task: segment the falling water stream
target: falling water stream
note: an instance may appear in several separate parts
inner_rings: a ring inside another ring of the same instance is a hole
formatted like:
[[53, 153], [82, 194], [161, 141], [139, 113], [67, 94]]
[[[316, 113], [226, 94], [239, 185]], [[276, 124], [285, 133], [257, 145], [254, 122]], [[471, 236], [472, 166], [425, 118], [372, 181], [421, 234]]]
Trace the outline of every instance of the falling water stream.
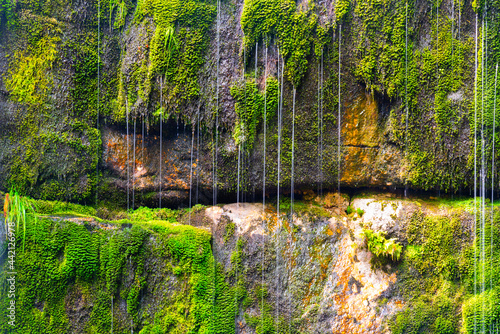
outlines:
[[161, 76], [160, 79], [160, 125], [159, 123], [160, 129], [160, 139], [159, 166], [159, 207], [161, 210], [162, 202], [162, 150], [162, 135], [163, 113], [163, 101], [162, 97], [163, 85], [163, 80]]
[[240, 198], [240, 179], [241, 161], [241, 144], [242, 143], [238, 142], [238, 154], [237, 173], [237, 205], [239, 208]]
[[495, 141], [496, 113], [496, 109], [497, 85], [498, 67], [498, 63], [496, 64], [495, 75], [494, 97], [493, 114], [493, 123], [492, 146], [492, 168], [491, 172], [492, 178], [491, 183], [491, 212], [490, 235], [490, 290], [494, 289], [493, 288], [493, 283], [492, 279], [493, 275], [493, 229], [494, 219], [493, 215], [494, 211], [494, 189], [495, 157]]
[[[216, 89], [215, 132], [215, 142], [213, 146], [213, 172], [212, 176], [213, 178], [213, 206], [215, 207], [217, 200], [217, 181], [216, 177], [217, 169], [216, 163], [217, 157], [218, 123], [219, 95], [219, 74], [220, 52], [220, 17], [221, 11], [220, 4], [220, 0], [217, 0], [217, 16], [216, 39], [217, 48], [216, 51]], [[216, 277], [216, 263], [214, 258], [213, 264], [213, 273], [214, 271], [213, 285], [214, 287], [212, 297], [212, 321], [214, 321], [215, 313], [215, 309]], [[212, 235], [215, 235], [213, 230], [215, 225], [215, 210], [213, 210], [212, 221]], [[212, 238], [212, 249], [215, 249], [214, 238]], [[214, 257], [215, 259], [215, 251], [214, 253]], [[235, 319], [236, 322], [236, 316]]]
[[322, 63], [318, 62], [318, 67], [317, 90], [317, 126], [318, 130], [317, 132], [318, 140], [317, 138], [318, 144], [317, 153], [318, 151], [317, 166], [318, 169], [317, 174], [317, 192], [319, 196], [320, 190], [320, 178], [321, 168], [320, 163], [321, 141], [320, 136], [321, 138], [321, 124], [320, 126], [321, 112], [320, 102], [321, 96], [321, 67]]
[[[241, 134], [244, 130], [243, 123], [240, 121], [241, 122], [237, 125], [240, 126], [240, 138], [238, 138], [238, 152], [237, 175], [237, 207], [239, 207], [240, 199], [240, 193], [241, 181], [240, 177], [241, 173], [241, 162], [242, 158], [241, 147], [242, 141]], [[244, 91], [245, 99], [245, 108], [247, 107], [246, 104], [246, 84], [245, 75], [246, 55], [246, 51], [244, 48], [243, 56], [242, 79], [242, 86]], [[243, 139], [245, 135], [246, 134], [243, 134]]]
[[133, 148], [133, 155], [132, 174], [132, 210], [136, 209], [135, 208], [135, 180], [136, 160], [136, 118], [134, 115], [134, 123]]
[[323, 180], [323, 93], [324, 71], [324, 51], [322, 48], [321, 53], [321, 60], [319, 73], [318, 88], [318, 180], [318, 195], [322, 196]]
[[193, 166], [194, 145], [195, 132], [195, 128], [196, 127], [192, 126], [191, 141], [190, 160], [190, 174], [189, 193], [189, 209], [190, 207], [189, 216], [189, 223], [191, 223], [192, 203], [192, 190]]
[[[142, 121], [141, 138], [141, 163], [143, 167], [145, 164], [144, 152], [145, 148], [145, 129], [144, 114], [142, 114], [141, 121]], [[143, 198], [142, 195], [141, 198]]]
[[128, 100], [126, 100], [126, 149], [127, 155], [126, 153], [127, 159], [126, 163], [127, 175], [127, 214], [129, 213], [130, 209], [130, 188], [129, 190], [130, 184], [130, 174], [129, 176], [130, 171], [129, 150], [130, 152], [129, 139], [129, 115]]
[[294, 170], [295, 160], [295, 111], [296, 89], [294, 85], [293, 90], [292, 115], [292, 142], [291, 151], [292, 155], [291, 166], [291, 206], [290, 204], [291, 212], [291, 218], [293, 222], [294, 204], [294, 176], [295, 168]]
[[[408, 105], [408, 88], [407, 90], [408, 84], [408, 0], [406, 0], [405, 5], [405, 110], [406, 114], [405, 121], [405, 158], [408, 159], [408, 120], [409, 116]], [[408, 183], [406, 179], [405, 181], [404, 197], [406, 198], [408, 189]]]
[[339, 25], [338, 54], [338, 117], [337, 121], [338, 125], [338, 140], [337, 149], [338, 147], [337, 155], [338, 173], [337, 177], [338, 181], [338, 186], [339, 202], [340, 204], [340, 190], [341, 168], [341, 157], [340, 152], [341, 154], [341, 42], [342, 24]]
[[[267, 93], [268, 61], [268, 44], [267, 37], [264, 43], [265, 47], [264, 77], [264, 103], [263, 126], [263, 179], [262, 214], [262, 223], [263, 221], [262, 231], [265, 231], [266, 220], [265, 215], [265, 207], [266, 173], [266, 146], [267, 124]], [[263, 239], [262, 243], [261, 262], [261, 325], [262, 331], [264, 328], [264, 287], [265, 277], [264, 273], [265, 253], [265, 242]]]
[[[485, 101], [484, 97], [485, 87], [485, 77], [487, 69], [486, 46], [487, 23], [485, 23], [486, 17], [486, 10], [483, 14], [482, 23], [482, 31], [481, 38], [482, 36], [481, 47], [481, 170], [480, 174], [481, 180], [480, 188], [481, 208], [481, 213], [480, 217], [481, 221], [481, 263], [482, 267], [481, 286], [481, 293], [484, 294], [485, 290], [485, 200], [486, 192], [485, 187], [486, 183], [485, 166], [485, 156], [484, 115], [485, 109], [484, 105]], [[485, 302], [483, 298], [482, 302], [481, 315], [481, 329], [482, 333], [485, 333], [485, 325], [484, 321], [485, 313]]]
[[[474, 86], [474, 243], [477, 239], [477, 83], [478, 53], [478, 15], [476, 12], [475, 33], [475, 63]], [[477, 247], [474, 247], [474, 294], [477, 295]], [[474, 321], [474, 333], [478, 332], [477, 331], [477, 321], [475, 316]]]
[[282, 108], [283, 104], [284, 68], [284, 59], [281, 59], [281, 74], [279, 73], [280, 69], [280, 52], [278, 47], [278, 73], [279, 81], [278, 86], [281, 91], [279, 95], [278, 110], [278, 158], [277, 174], [278, 172], [277, 181], [277, 226], [275, 230], [276, 242], [277, 242], [276, 253], [276, 278], [277, 282], [276, 287], [277, 287], [276, 300], [276, 328], [278, 328], [280, 308], [279, 303], [280, 296], [279, 294], [280, 276], [279, 272], [280, 256], [280, 234], [281, 228], [280, 205], [280, 188], [281, 166], [281, 147], [282, 125]]
[[196, 171], [196, 204], [200, 203], [199, 202], [199, 174], [200, 174], [199, 170], [200, 160], [199, 162], [200, 142], [200, 108], [198, 108], [197, 115], [197, 142]]
[[[97, 35], [98, 39], [97, 48], [97, 109], [96, 128], [99, 132], [100, 114], [100, 0], [98, 0], [98, 22]], [[99, 189], [99, 166], [100, 154], [98, 149], [97, 152], [96, 177], [96, 195], [95, 200], [96, 208], [98, 203]]]

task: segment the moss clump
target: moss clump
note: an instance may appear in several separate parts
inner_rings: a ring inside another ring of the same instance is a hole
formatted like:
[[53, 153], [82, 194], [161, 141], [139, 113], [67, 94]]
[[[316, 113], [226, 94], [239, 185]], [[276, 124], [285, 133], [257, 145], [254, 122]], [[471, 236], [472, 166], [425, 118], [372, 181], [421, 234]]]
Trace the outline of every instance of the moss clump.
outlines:
[[[235, 270], [228, 272], [214, 262], [210, 244], [211, 236], [208, 232], [189, 226], [181, 225], [160, 219], [165, 216], [173, 222], [179, 213], [171, 210], [154, 210], [143, 208], [130, 214], [135, 223], [130, 225], [130, 220], [121, 221], [121, 226], [109, 224], [104, 228], [97, 223], [81, 224], [61, 221], [55, 218], [40, 218], [36, 224], [30, 215], [26, 226], [26, 248], [24, 253], [20, 243], [16, 245], [17, 294], [16, 305], [16, 332], [27, 333], [39, 328], [44, 328], [46, 333], [65, 333], [73, 331], [74, 325], [96, 333], [110, 333], [113, 312], [113, 331], [119, 333], [130, 331], [131, 325], [134, 331], [153, 333], [167, 329], [172, 332], [193, 333], [234, 333], [237, 307], [245, 297], [241, 263], [243, 242], [238, 240], [232, 262]], [[93, 209], [64, 203], [28, 200], [35, 203], [39, 211], [59, 215], [63, 212], [94, 213]], [[0, 319], [6, 319], [9, 300], [3, 292], [0, 296], [0, 305], [5, 306], [0, 314]], [[83, 306], [78, 309], [79, 319], [74, 318], [73, 300], [78, 300]], [[1, 321], [0, 332], [9, 331], [7, 321]], [[166, 295], [158, 294], [156, 289], [170, 291]], [[171, 280], [175, 281], [174, 288], [167, 286]], [[117, 305], [126, 305], [125, 311]]]
[[[179, 112], [179, 106], [199, 96], [200, 90], [198, 79], [199, 70], [205, 62], [204, 56], [209, 40], [209, 33], [216, 15], [216, 6], [211, 3], [192, 0], [186, 1], [180, 1], [140, 0], [133, 19], [134, 24], [148, 26], [148, 19], [152, 19], [155, 25], [153, 37], [147, 40], [140, 53], [142, 54], [140, 62], [132, 66], [132, 71], [130, 77], [125, 78], [121, 72], [120, 79], [118, 97], [115, 101], [114, 119], [124, 121], [127, 100], [131, 107], [139, 100], [149, 106], [155, 79], [162, 76], [164, 85], [156, 88], [163, 90], [162, 95], [166, 106], [165, 115], [173, 115]], [[171, 35], [176, 41], [177, 48], [171, 48], [166, 38]], [[153, 110], [159, 109], [155, 104]], [[150, 118], [156, 121], [158, 117]], [[167, 34], [167, 30], [172, 32]]]
[[26, 104], [30, 106], [39, 106], [46, 101], [52, 80], [50, 70], [57, 56], [56, 44], [57, 38], [44, 37], [34, 45], [23, 51], [17, 51], [11, 60], [5, 84], [6, 88], [10, 93], [12, 98], [17, 102]]
[[307, 58], [310, 54], [313, 39], [316, 34], [317, 24], [317, 17], [311, 9], [305, 12], [297, 10], [295, 1], [289, 0], [274, 0], [270, 1], [254, 0], [245, 1], [241, 18], [241, 23], [245, 36], [244, 44], [248, 48], [253, 47], [258, 40], [266, 41], [273, 36], [275, 36], [280, 49], [280, 53], [286, 61], [285, 69], [286, 75], [290, 82], [296, 87], [299, 85], [307, 70], [308, 66], [308, 62]]
[[[496, 287], [500, 279], [500, 275], [496, 269], [500, 253], [496, 244], [499, 237], [500, 212], [496, 208], [492, 217], [488, 213], [484, 229], [478, 214], [477, 237], [472, 241], [467, 228], [464, 224], [470, 217], [468, 213], [464, 212], [462, 207], [469, 208], [469, 202], [460, 201], [451, 204], [459, 209], [451, 209], [449, 216], [426, 216], [421, 212], [414, 213], [409, 222], [406, 232], [407, 244], [398, 273], [399, 279], [398, 288], [402, 296], [409, 302], [407, 307], [393, 316], [389, 324], [393, 333], [456, 333], [461, 332], [474, 333], [474, 321], [477, 329], [484, 325], [488, 328], [499, 319], [498, 294]], [[482, 245], [483, 235], [487, 235], [486, 244]], [[482, 253], [483, 246], [486, 251]], [[489, 244], [492, 237], [493, 243]]]

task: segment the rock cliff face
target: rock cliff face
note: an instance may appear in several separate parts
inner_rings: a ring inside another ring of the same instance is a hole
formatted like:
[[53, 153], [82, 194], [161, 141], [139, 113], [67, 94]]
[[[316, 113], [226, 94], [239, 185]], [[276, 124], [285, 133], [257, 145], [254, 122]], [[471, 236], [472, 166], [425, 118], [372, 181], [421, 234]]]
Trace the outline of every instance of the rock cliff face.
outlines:
[[[16, 332], [68, 333], [126, 333], [130, 332], [209, 333], [441, 333], [474, 332], [474, 323], [494, 326], [498, 322], [497, 284], [476, 290], [484, 279], [498, 281], [498, 272], [484, 272], [482, 260], [490, 261], [490, 255], [480, 253], [481, 245], [473, 240], [474, 220], [471, 201], [438, 201], [430, 199], [399, 199], [389, 194], [361, 194], [349, 201], [344, 197], [327, 194], [296, 203], [293, 218], [284, 203], [278, 220], [276, 207], [272, 204], [239, 203], [174, 212], [168, 209], [138, 209], [119, 221], [104, 221], [88, 215], [96, 214], [92, 208], [55, 202], [38, 202], [38, 210], [44, 213], [35, 224], [30, 220], [24, 235], [18, 230], [16, 293]], [[499, 239], [500, 212], [496, 204], [491, 217], [492, 231], [478, 225], [478, 231], [485, 231], [495, 241]], [[10, 332], [6, 319], [9, 300], [3, 290], [0, 296], [1, 332]], [[77, 216], [60, 215], [61, 210], [83, 213]], [[500, 252], [493, 242], [492, 254], [496, 259]], [[493, 306], [485, 310], [482, 318], [481, 304]], [[22, 252], [21, 235], [26, 246]], [[2, 270], [2, 280], [9, 271]]]
[[[288, 188], [291, 180], [292, 148], [292, 127], [295, 123], [294, 162], [295, 190], [337, 187], [338, 178], [342, 187], [410, 188], [456, 192], [472, 188], [474, 165], [473, 114], [484, 121], [487, 170], [491, 170], [493, 115], [494, 77], [498, 16], [496, 3], [488, 9], [488, 32], [488, 43], [479, 44], [479, 65], [477, 75], [474, 69], [476, 15], [470, 3], [440, 2], [438, 7], [432, 3], [391, 1], [370, 3], [275, 0], [271, 1], [241, 0], [222, 1], [219, 13], [215, 2], [157, 0], [84, 2], [66, 4], [5, 0], [0, 13], [0, 188], [5, 189], [12, 185], [36, 197], [49, 199], [62, 198], [87, 202], [114, 197], [113, 202], [125, 205], [127, 189], [135, 191], [138, 203], [152, 205], [162, 199], [167, 206], [189, 205], [189, 187], [200, 202], [211, 203], [215, 159], [216, 180], [220, 198], [233, 198], [238, 186], [238, 156], [240, 161], [240, 189], [249, 200], [261, 191], [264, 154], [268, 194], [276, 191], [278, 176], [278, 92], [283, 92], [280, 176], [281, 188]], [[162, 155], [160, 162], [160, 114], [164, 117]], [[296, 90], [295, 120], [292, 116], [294, 86]], [[474, 95], [474, 78], [483, 78]], [[265, 139], [263, 115], [267, 113]]]

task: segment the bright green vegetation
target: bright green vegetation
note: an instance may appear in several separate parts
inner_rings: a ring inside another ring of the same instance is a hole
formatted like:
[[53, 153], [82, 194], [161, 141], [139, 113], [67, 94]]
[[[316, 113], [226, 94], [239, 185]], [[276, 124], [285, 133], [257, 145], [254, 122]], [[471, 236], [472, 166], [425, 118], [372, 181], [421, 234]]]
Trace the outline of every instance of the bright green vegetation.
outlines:
[[233, 136], [237, 145], [244, 144], [247, 149], [252, 150], [259, 124], [263, 123], [264, 108], [266, 103], [266, 119], [268, 123], [273, 120], [278, 108], [279, 90], [278, 83], [276, 79], [272, 77], [268, 77], [266, 81], [266, 92], [260, 92], [255, 82], [246, 80], [243, 87], [236, 85], [230, 88], [232, 96], [236, 99], [235, 110], [238, 117], [234, 131]]
[[[35, 225], [33, 213], [26, 214], [26, 225], [20, 224], [16, 231], [18, 239], [25, 229], [26, 250], [19, 241], [16, 245], [16, 269], [18, 273], [16, 281], [16, 333], [28, 333], [34, 330], [40, 333], [66, 333], [74, 331], [75, 321], [88, 333], [109, 333], [113, 322], [113, 333], [129, 333], [131, 329], [145, 333], [156, 333], [166, 330], [171, 333], [234, 333], [236, 306], [245, 296], [242, 275], [234, 285], [235, 269], [241, 270], [243, 241], [237, 239], [232, 259], [233, 269], [227, 273], [220, 264], [215, 264], [210, 245], [211, 237], [209, 232], [189, 226], [178, 224], [174, 217], [180, 213], [168, 209], [156, 210], [142, 208], [130, 213], [130, 219], [111, 223], [96, 219], [87, 219], [85, 214], [95, 214], [95, 209], [66, 203], [45, 201], [34, 201], [27, 198], [20, 198], [29, 203], [36, 203], [37, 210], [51, 216], [39, 216]], [[0, 317], [5, 320], [9, 299], [3, 293], [0, 297], [1, 312]], [[8, 331], [7, 321], [1, 321], [0, 332]], [[15, 205], [11, 203], [10, 210], [14, 210]], [[126, 305], [124, 313], [121, 305]], [[76, 304], [82, 307], [75, 309]]]
[[[494, 209], [493, 224], [488, 206], [485, 228], [481, 229], [481, 223], [479, 219], [477, 223], [478, 229], [477, 239], [472, 243], [473, 236], [465, 224], [471, 216], [460, 208], [450, 209], [449, 214], [442, 216], [426, 216], [418, 211], [413, 214], [407, 228], [406, 235], [408, 243], [398, 270], [398, 288], [409, 305], [402, 311], [394, 315], [390, 323], [391, 330], [395, 333], [457, 333], [461, 332], [474, 333], [474, 318], [479, 329], [484, 324], [486, 328], [500, 320], [497, 285], [500, 278], [497, 268], [497, 263], [500, 256], [497, 239], [500, 238], [500, 210]], [[482, 255], [483, 246], [482, 242], [483, 232], [485, 239], [485, 256]], [[460, 202], [454, 202], [455, 207], [461, 206]], [[491, 237], [493, 241], [493, 248], [490, 248]]]
[[396, 242], [396, 238], [387, 239], [383, 232], [379, 231], [375, 231], [368, 229], [363, 229], [361, 236], [363, 237], [367, 248], [375, 257], [389, 257], [393, 260], [399, 260], [403, 250], [403, 246]]
[[[15, 185], [20, 192], [44, 199], [51, 199], [84, 201], [93, 195], [97, 181], [96, 169], [101, 149], [101, 140], [100, 133], [95, 127], [97, 112], [97, 72], [99, 58], [97, 52], [97, 35], [94, 27], [87, 31], [89, 21], [82, 22], [80, 32], [68, 39], [64, 33], [66, 16], [61, 17], [60, 3], [54, 2], [43, 4], [30, 1], [17, 2], [16, 7], [11, 0], [3, 1], [1, 17], [7, 19], [9, 46], [9, 67], [3, 78], [11, 100], [15, 102], [14, 128], [6, 135], [10, 142], [12, 155], [8, 162], [8, 185]], [[107, 104], [103, 100], [114, 81], [110, 79], [110, 74], [106, 72], [102, 75], [101, 114], [105, 114]], [[56, 92], [60, 90], [61, 86], [67, 87], [65, 97], [61, 98]], [[71, 63], [63, 60], [68, 58], [74, 59]], [[69, 80], [61, 83], [61, 76]]]
[[[458, 144], [458, 138], [465, 129], [463, 125], [472, 110], [469, 91], [463, 87], [470, 82], [474, 71], [473, 64], [473, 39], [452, 34], [452, 20], [440, 11], [437, 18], [435, 3], [431, 5], [432, 9], [427, 16], [431, 30], [428, 44], [424, 48], [416, 42], [418, 28], [413, 21], [416, 3], [412, 1], [370, 1], [357, 3], [354, 11], [356, 19], [361, 20], [361, 24], [355, 25], [356, 34], [362, 38], [357, 39], [356, 56], [359, 60], [355, 69], [355, 75], [365, 82], [367, 88], [391, 98], [398, 98], [402, 103], [391, 110], [391, 124], [393, 140], [408, 152], [406, 157], [408, 166], [405, 180], [414, 186], [427, 190], [440, 188], [445, 191], [456, 191], [461, 187], [470, 186], [469, 170], [462, 168], [466, 161], [456, 162], [454, 157], [463, 153]], [[429, 149], [436, 143], [451, 143], [451, 149]], [[408, 43], [406, 46], [406, 13], [408, 13]], [[408, 106], [408, 132], [406, 132], [406, 102]], [[463, 3], [456, 3], [455, 8], [457, 13]], [[458, 24], [454, 22], [454, 30]]]
[[[192, 0], [185, 1], [142, 0], [138, 2], [136, 11], [132, 20], [138, 29], [143, 29], [143, 33], [146, 40], [138, 50], [129, 50], [140, 55], [140, 60], [132, 65], [132, 71], [126, 80], [121, 72], [117, 104], [113, 113], [113, 119], [124, 121], [126, 104], [132, 106], [139, 100], [147, 106], [152, 105], [154, 111], [160, 107], [158, 101], [150, 101], [151, 93], [156, 90], [162, 89], [167, 115], [179, 115], [178, 107], [198, 97], [200, 93], [198, 78], [199, 71], [204, 62], [205, 51], [209, 43], [209, 33], [216, 15], [216, 6], [212, 3]], [[156, 82], [159, 77], [163, 77], [163, 88]], [[189, 118], [185, 115], [180, 114], [186, 122], [190, 122]], [[153, 26], [149, 23], [152, 18]], [[149, 33], [153, 29], [153, 34]]]
[[244, 2], [243, 12], [241, 18], [241, 23], [245, 36], [244, 42], [246, 47], [251, 49], [259, 41], [267, 41], [275, 36], [281, 54], [285, 61], [285, 72], [288, 79], [295, 87], [298, 87], [308, 68], [308, 57], [310, 54], [318, 26], [317, 17], [313, 10], [313, 5], [305, 12], [298, 9], [295, 2], [291, 0], [274, 0], [270, 1], [258, 0], [248, 0]]
[[46, 37], [41, 39], [32, 47], [27, 51], [20, 51], [16, 52], [12, 60], [5, 83], [7, 90], [9, 90], [13, 99], [17, 102], [39, 107], [46, 99], [52, 82], [50, 69], [56, 57], [56, 52], [55, 39]]
[[[29, 199], [22, 197], [15, 191], [11, 190], [11, 191], [8, 195], [7, 193], [4, 203], [3, 211], [5, 220], [5, 231], [9, 231], [8, 225], [13, 223], [16, 231], [20, 231], [22, 226], [23, 235], [22, 238], [23, 251], [24, 251], [26, 232], [27, 216], [31, 215], [35, 212], [34, 208], [34, 204], [29, 201]], [[31, 220], [31, 224], [32, 223], [36, 224], [37, 221], [36, 218]], [[9, 239], [9, 234], [7, 234], [7, 239]]]

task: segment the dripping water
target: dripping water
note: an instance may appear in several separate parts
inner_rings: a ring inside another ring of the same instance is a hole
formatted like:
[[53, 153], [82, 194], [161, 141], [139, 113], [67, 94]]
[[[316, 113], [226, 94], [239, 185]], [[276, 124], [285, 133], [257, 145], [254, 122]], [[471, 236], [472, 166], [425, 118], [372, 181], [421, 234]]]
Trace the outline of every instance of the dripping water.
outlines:
[[129, 152], [130, 148], [129, 143], [129, 115], [128, 100], [126, 100], [126, 143], [127, 159], [126, 163], [127, 173], [127, 214], [129, 213], [130, 207], [130, 189], [129, 191], [130, 183], [130, 169]]
[[496, 110], [497, 86], [498, 66], [497, 62], [495, 72], [495, 83], [494, 96], [493, 119], [492, 154], [492, 173], [491, 171], [492, 178], [491, 182], [492, 186], [491, 187], [492, 191], [491, 196], [491, 217], [490, 238], [490, 289], [493, 289], [492, 279], [493, 265], [493, 220], [494, 198], [494, 190], [495, 156], [495, 139], [496, 117]]
[[[481, 262], [482, 266], [481, 287], [481, 293], [484, 294], [485, 290], [485, 215], [485, 167], [484, 122], [484, 98], [485, 84], [484, 79], [487, 66], [487, 58], [485, 63], [485, 42], [486, 38], [485, 21], [485, 14], [483, 14], [482, 22], [481, 61], [481, 163], [480, 182], [481, 180], [480, 189], [480, 199], [481, 211], [480, 215], [481, 223]], [[482, 333], [485, 333], [484, 313], [485, 305], [484, 299], [482, 299], [481, 318], [481, 329]]]
[[[266, 179], [266, 149], [267, 115], [267, 92], [268, 50], [267, 37], [265, 42], [264, 83], [264, 105], [263, 128], [263, 190], [262, 223], [263, 221], [262, 231], [265, 231], [265, 225], [266, 221], [265, 214], [265, 201]], [[261, 263], [261, 328], [264, 329], [264, 278], [265, 280], [264, 274], [265, 252], [265, 241], [263, 238], [262, 242]]]
[[162, 134], [163, 112], [163, 103], [162, 99], [163, 83], [163, 79], [164, 78], [160, 77], [160, 128], [160, 143], [159, 164], [159, 207], [161, 210], [162, 200], [162, 149]]
[[192, 190], [193, 166], [194, 145], [194, 137], [195, 128], [193, 125], [192, 129], [191, 140], [190, 162], [190, 175], [189, 194], [189, 209], [190, 207], [189, 216], [189, 223], [191, 223], [192, 203]]
[[338, 56], [338, 117], [337, 121], [338, 125], [338, 143], [337, 148], [338, 146], [337, 156], [338, 162], [337, 160], [338, 166], [338, 184], [339, 202], [340, 200], [340, 192], [341, 158], [340, 154], [341, 142], [341, 42], [342, 24], [339, 27], [339, 40], [338, 45], [339, 43]]
[[[215, 138], [215, 142], [213, 148], [213, 190], [213, 206], [215, 207], [217, 200], [216, 196], [217, 194], [216, 187], [217, 189], [217, 182], [216, 177], [217, 169], [216, 165], [217, 161], [217, 153], [218, 119], [219, 97], [219, 73], [220, 51], [220, 10], [221, 12], [220, 4], [220, 0], [217, 0], [217, 16], [216, 39], [217, 48], [216, 51], [216, 55], [217, 59], [216, 64], [216, 97]], [[215, 301], [216, 283], [215, 279], [216, 275], [216, 267], [215, 254], [214, 252], [213, 271], [214, 272], [213, 285], [214, 287], [212, 297], [212, 320], [214, 325], [215, 307]], [[212, 218], [212, 222], [211, 231], [214, 236], [215, 220], [215, 210], [213, 210]], [[214, 238], [212, 238], [212, 249], [215, 250]]]
[[135, 208], [135, 180], [136, 160], [136, 117], [134, 117], [134, 123], [133, 148], [133, 155], [132, 174], [132, 210], [136, 209]]
[[[476, 245], [477, 237], [477, 82], [478, 52], [478, 43], [477, 39], [478, 35], [478, 15], [476, 12], [475, 33], [475, 67], [474, 90], [474, 242]], [[474, 294], [477, 295], [477, 247], [474, 247]], [[477, 331], [477, 321], [474, 317], [474, 333], [478, 332]]]
[[323, 94], [324, 72], [324, 51], [322, 48], [321, 57], [321, 74], [320, 97], [320, 124], [319, 128], [320, 138], [319, 144], [320, 148], [319, 150], [320, 152], [319, 157], [320, 163], [320, 167], [319, 171], [320, 175], [320, 183], [319, 194], [322, 195], [323, 187]]
[[[277, 241], [276, 260], [276, 277], [277, 281], [276, 288], [277, 289], [276, 298], [277, 302], [276, 303], [276, 326], [278, 329], [279, 315], [280, 311], [279, 302], [279, 293], [280, 277], [279, 273], [280, 255], [280, 236], [281, 228], [280, 205], [280, 187], [281, 165], [281, 147], [282, 125], [282, 109], [283, 105], [284, 67], [284, 59], [282, 59], [281, 64], [281, 74], [279, 73], [280, 67], [279, 68], [280, 63], [278, 62], [278, 69], [279, 85], [281, 92], [279, 95], [278, 120], [278, 169], [277, 192], [277, 220], [276, 237]], [[278, 48], [278, 60], [279, 62], [280, 57], [280, 53]]]
[[[242, 156], [241, 149], [242, 140], [241, 135], [238, 139], [238, 147], [237, 180], [237, 206], [239, 207], [240, 200], [240, 196], [241, 180], [240, 181], [241, 165]], [[243, 58], [242, 79], [242, 86], [244, 91], [245, 101], [245, 108], [246, 106], [246, 90], [245, 73], [246, 55], [246, 51], [244, 48]], [[245, 131], [244, 130], [243, 124], [240, 120], [239, 127], [240, 125], [240, 134]]]
[[[258, 80], [257, 82], [258, 74], [258, 41], [256, 42], [255, 55], [255, 66], [254, 79], [257, 92], [259, 88], [258, 85]], [[251, 182], [252, 186], [252, 202], [255, 202], [255, 196], [256, 186], [256, 182]], [[247, 177], [250, 178], [250, 176]], [[250, 157], [249, 160], [250, 162]]]
[[317, 89], [317, 126], [318, 130], [317, 134], [318, 138], [318, 146], [317, 150], [318, 154], [317, 165], [318, 170], [317, 173], [317, 189], [318, 195], [320, 192], [320, 173], [321, 169], [320, 164], [320, 150], [321, 152], [320, 135], [321, 131], [320, 124], [321, 113], [320, 100], [321, 91], [320, 84], [321, 78], [320, 74], [321, 70], [321, 63], [318, 62], [318, 68]]
[[[405, 113], [406, 111], [405, 120], [405, 158], [408, 159], [408, 120], [409, 116], [408, 105], [408, 92], [407, 88], [408, 84], [408, 0], [406, 0], [405, 5]], [[405, 180], [405, 184], [404, 197], [407, 198], [408, 185], [407, 180]]]
[[[237, 174], [237, 207], [239, 207], [240, 199], [240, 172], [241, 164], [240, 160], [241, 156], [241, 143], [238, 143], [238, 155]], [[241, 125], [240, 126], [241, 128]]]
[[[145, 129], [144, 118], [144, 114], [142, 114], [142, 126], [141, 143], [141, 162], [143, 167], [145, 164], [144, 154], [145, 146], [144, 148], [145, 142]], [[142, 199], [142, 196], [141, 197]]]
[[[97, 111], [96, 128], [99, 132], [100, 104], [100, 0], [98, 2], [98, 31], [97, 56]], [[96, 209], [98, 204], [99, 182], [99, 150], [97, 150], [97, 158], [98, 158], [96, 166], [96, 199], [95, 197]]]
[[292, 114], [292, 144], [291, 151], [292, 155], [291, 166], [291, 211], [292, 222], [293, 221], [294, 203], [294, 172], [295, 172], [294, 168], [294, 164], [295, 138], [295, 109], [296, 89], [294, 85], [293, 89], [293, 93]]
[[197, 147], [196, 166], [196, 183], [197, 181], [196, 188], [196, 204], [199, 204], [199, 164], [200, 164], [199, 160], [200, 144], [200, 111], [198, 107], [197, 118]]

